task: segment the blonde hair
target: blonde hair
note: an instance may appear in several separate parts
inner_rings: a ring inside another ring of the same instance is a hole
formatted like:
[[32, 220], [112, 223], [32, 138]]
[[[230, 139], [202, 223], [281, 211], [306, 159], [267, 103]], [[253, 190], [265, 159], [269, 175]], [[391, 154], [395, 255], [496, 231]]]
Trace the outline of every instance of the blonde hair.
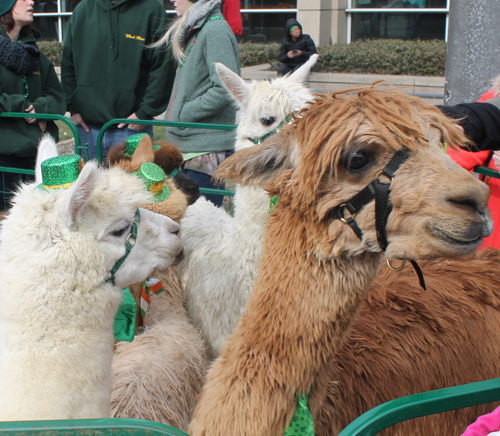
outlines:
[[189, 12], [194, 5], [191, 1], [187, 1], [185, 9], [183, 15], [173, 22], [163, 37], [156, 42], [150, 45], [154, 48], [162, 46], [166, 46], [171, 45], [173, 54], [175, 58], [178, 62], [182, 60], [186, 57], [184, 51], [179, 42], [179, 35], [186, 22], [189, 15]]

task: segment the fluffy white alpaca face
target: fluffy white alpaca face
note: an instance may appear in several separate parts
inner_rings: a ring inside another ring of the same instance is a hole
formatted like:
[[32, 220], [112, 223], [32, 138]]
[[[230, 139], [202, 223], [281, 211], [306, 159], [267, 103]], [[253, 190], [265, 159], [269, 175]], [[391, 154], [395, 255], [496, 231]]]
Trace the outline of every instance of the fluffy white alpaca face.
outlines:
[[310, 60], [290, 76], [280, 77], [272, 81], [253, 81], [250, 86], [236, 74], [221, 64], [217, 64], [217, 69], [222, 82], [231, 94], [239, 107], [240, 113], [240, 119], [237, 132], [237, 142], [235, 146], [235, 151], [256, 145], [249, 138], [257, 140], [277, 128], [286, 116], [305, 107], [313, 97], [310, 91], [304, 84], [318, 56], [313, 54]]
[[[107, 171], [100, 170], [101, 174], [92, 193], [87, 205], [73, 222], [74, 231], [89, 233], [95, 237], [103, 258], [103, 265], [107, 274], [112, 270], [118, 260], [122, 258], [126, 252], [126, 246], [127, 238], [133, 246], [126, 258], [114, 275], [115, 283], [120, 288], [145, 280], [155, 269], [161, 270], [172, 264], [182, 252], [182, 248], [179, 236], [180, 229], [179, 225], [169, 218], [140, 208], [140, 217], [135, 216], [138, 205], [148, 203], [151, 197], [144, 189], [142, 181], [118, 168], [114, 168]], [[137, 224], [137, 237], [132, 239], [131, 232], [133, 222]]]
[[[96, 163], [91, 161], [85, 165], [80, 175], [70, 188], [47, 191], [33, 185], [23, 187], [14, 199], [15, 204], [1, 236], [7, 258], [14, 259], [22, 256], [27, 263], [32, 262], [34, 267], [54, 272], [49, 277], [54, 286], [61, 286], [57, 282], [64, 282], [64, 288], [92, 289], [107, 279], [116, 262], [126, 253], [126, 242], [139, 205], [149, 203], [151, 194], [144, 189], [143, 181], [117, 168], [106, 170], [100, 169]], [[136, 240], [130, 240], [134, 246], [115, 275], [115, 285], [122, 287], [144, 280], [156, 269], [164, 269], [176, 261], [182, 252], [179, 235], [180, 227], [168, 217], [141, 209]], [[45, 138], [40, 145], [36, 168], [37, 184], [41, 182], [40, 162], [57, 154], [57, 149], [52, 138]], [[29, 253], [23, 254], [26, 250], [21, 241], [24, 237], [31, 248]]]

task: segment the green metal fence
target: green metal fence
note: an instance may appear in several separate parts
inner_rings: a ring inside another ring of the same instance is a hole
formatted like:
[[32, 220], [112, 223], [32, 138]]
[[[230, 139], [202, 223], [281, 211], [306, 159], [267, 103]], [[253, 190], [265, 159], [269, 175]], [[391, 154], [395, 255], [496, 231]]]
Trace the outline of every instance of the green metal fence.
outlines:
[[[88, 144], [82, 145], [80, 136], [76, 127], [71, 119], [60, 115], [52, 114], [33, 114], [29, 113], [30, 118], [34, 118], [44, 120], [59, 120], [65, 122], [69, 127], [72, 132], [75, 139], [75, 151], [88, 161]], [[153, 120], [134, 120], [135, 123], [144, 125], [167, 126], [171, 126], [189, 128], [196, 128], [222, 130], [235, 130], [237, 126], [233, 125], [222, 125], [198, 123], [186, 123], [172, 122]], [[97, 160], [102, 164], [102, 142], [105, 131], [110, 127], [116, 124], [123, 123], [130, 123], [130, 119], [116, 119], [110, 121], [104, 125], [98, 133], [97, 142]], [[228, 198], [226, 208], [231, 214], [233, 210], [233, 206], [230, 198], [234, 196], [234, 191], [225, 189], [218, 189], [200, 188], [201, 194], [222, 195]], [[0, 167], [0, 176], [2, 179], [2, 186], [5, 186], [5, 173], [18, 174], [20, 179], [22, 175], [34, 175], [34, 171], [10, 167]], [[2, 112], [0, 117], [21, 118], [26, 118], [26, 113]], [[0, 204], [0, 210], [5, 210], [7, 207], [6, 195], [12, 194], [5, 189], [0, 191], [1, 196], [4, 198], [3, 204]]]
[[[490, 380], [403, 397], [383, 404], [367, 412], [354, 421], [337, 436], [374, 436], [389, 427], [403, 421], [434, 414], [496, 401], [500, 400], [500, 379]], [[148, 436], [189, 436], [181, 431], [163, 424], [150, 421], [133, 419], [90, 419], [88, 420], [27, 421], [7, 422], [0, 423], [0, 435], [32, 436], [36, 435], [53, 436], [70, 436], [83, 435], [106, 436], [114, 434], [121, 435]], [[460, 432], [466, 429], [456, 429]]]
[[[71, 119], [57, 114], [42, 114], [30, 113], [28, 117], [44, 120], [58, 120], [67, 124], [74, 135], [75, 141], [75, 150], [83, 157], [88, 157], [88, 146], [82, 146], [78, 131]], [[7, 173], [19, 175], [19, 181], [22, 175], [29, 175], [34, 176], [35, 174], [34, 170], [16, 168], [12, 167], [0, 167], [0, 174], [3, 190], [0, 189], [0, 197], [4, 200], [0, 202], [0, 210], [5, 210], [7, 207], [7, 195], [12, 194], [6, 188], [5, 174]], [[27, 113], [5, 112], [0, 113], [0, 117], [9, 118], [27, 118]]]
[[[495, 379], [422, 393], [404, 397], [385, 403], [363, 414], [344, 429], [338, 436], [374, 436], [389, 427], [403, 421], [462, 408], [483, 404], [500, 400], [500, 379]], [[457, 435], [466, 430], [457, 428]]]
[[[176, 127], [201, 129], [220, 130], [232, 131], [236, 129], [237, 125], [223, 125], [217, 124], [195, 123], [174, 122], [155, 120], [134, 120], [134, 124], [155, 126]], [[107, 129], [114, 125], [122, 123], [129, 124], [131, 119], [115, 119], [108, 122], [101, 128], [98, 134], [96, 142], [96, 152], [98, 161], [102, 163], [102, 140]], [[201, 194], [221, 195], [229, 197], [234, 197], [234, 191], [230, 190], [220, 189], [200, 188]], [[230, 201], [227, 208], [232, 214], [232, 205]]]
[[150, 421], [135, 419], [116, 419], [61, 420], [53, 421], [26, 421], [4, 422], [0, 423], [0, 435], [31, 436], [39, 435], [50, 436], [72, 436], [81, 435], [104, 436], [114, 435], [147, 436], [188, 436], [183, 432], [172, 427], [159, 423]]

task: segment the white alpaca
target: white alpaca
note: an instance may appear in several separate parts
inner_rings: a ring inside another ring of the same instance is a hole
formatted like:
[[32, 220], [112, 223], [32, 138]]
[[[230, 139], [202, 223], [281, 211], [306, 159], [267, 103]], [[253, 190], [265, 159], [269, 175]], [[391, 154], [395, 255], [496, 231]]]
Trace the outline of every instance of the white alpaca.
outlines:
[[118, 169], [102, 170], [92, 161], [84, 166], [78, 178], [68, 189], [47, 190], [37, 187], [41, 181], [40, 162], [57, 154], [55, 143], [45, 136], [39, 148], [36, 183], [22, 186], [14, 199], [14, 205], [0, 230], [0, 420], [22, 420], [96, 418], [109, 417], [112, 381], [111, 368], [114, 341], [113, 332], [114, 318], [121, 299], [121, 288], [146, 278], [154, 268], [167, 267], [181, 250], [178, 225], [168, 218], [140, 209], [140, 221], [134, 246], [115, 275], [116, 287], [107, 281], [114, 265], [126, 252], [125, 243], [130, 233], [138, 205], [150, 202], [150, 194], [146, 192], [141, 180]]
[[[117, 345], [112, 364], [113, 376], [113, 389], [111, 399], [111, 417], [116, 418], [126, 418], [145, 419], [162, 423], [186, 431], [193, 413], [197, 397], [203, 386], [207, 362], [204, 346], [198, 332], [190, 323], [183, 302], [180, 280], [174, 266], [171, 266], [164, 271], [154, 271], [152, 276], [162, 281], [164, 291], [158, 294], [150, 295], [151, 301], [146, 313], [146, 329], [135, 337], [133, 342], [121, 342]], [[142, 206], [158, 213], [180, 221], [187, 207], [189, 195], [180, 190], [171, 179], [166, 179], [171, 194], [162, 202], [152, 203]], [[151, 140], [147, 135], [140, 142], [130, 161], [122, 161], [117, 164], [129, 172], [136, 171], [146, 162], [153, 162], [156, 157]], [[175, 147], [163, 146], [164, 162], [175, 162], [176, 154], [181, 155]], [[129, 287], [140, 307], [141, 282]], [[170, 173], [174, 169], [165, 167], [166, 172]], [[111, 164], [115, 165], [116, 161], [110, 160]]]
[[[228, 336], [236, 326], [252, 289], [262, 251], [262, 241], [270, 207], [270, 198], [261, 188], [237, 186], [234, 200], [235, 208], [234, 218], [202, 197], [187, 209], [181, 224], [185, 258], [180, 269], [185, 295], [188, 314], [201, 333], [207, 347], [207, 355], [213, 359], [220, 354]], [[236, 150], [253, 146], [254, 142], [275, 130], [288, 115], [305, 107], [312, 98], [311, 92], [304, 85], [311, 68], [317, 60], [317, 55], [313, 55], [308, 62], [291, 75], [271, 81], [254, 81], [249, 85], [229, 69], [220, 64], [216, 65], [221, 79], [234, 98], [240, 109], [240, 120], [237, 131]]]

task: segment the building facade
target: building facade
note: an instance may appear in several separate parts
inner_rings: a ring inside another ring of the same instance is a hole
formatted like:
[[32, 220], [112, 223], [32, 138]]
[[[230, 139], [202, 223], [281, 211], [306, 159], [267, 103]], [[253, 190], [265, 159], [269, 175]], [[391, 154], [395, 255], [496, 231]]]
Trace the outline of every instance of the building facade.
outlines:
[[[447, 39], [449, 4], [451, 0], [241, 0], [241, 10], [243, 22], [243, 42], [280, 42], [284, 35], [286, 21], [290, 18], [295, 18], [302, 24], [304, 32], [310, 34], [318, 46], [343, 42], [347, 43], [361, 39], [385, 38], [420, 39]], [[35, 25], [43, 33], [44, 39], [63, 41], [69, 18], [80, 0], [35, 0]], [[175, 17], [172, 3], [168, 0], [161, 0], [169, 16]]]

